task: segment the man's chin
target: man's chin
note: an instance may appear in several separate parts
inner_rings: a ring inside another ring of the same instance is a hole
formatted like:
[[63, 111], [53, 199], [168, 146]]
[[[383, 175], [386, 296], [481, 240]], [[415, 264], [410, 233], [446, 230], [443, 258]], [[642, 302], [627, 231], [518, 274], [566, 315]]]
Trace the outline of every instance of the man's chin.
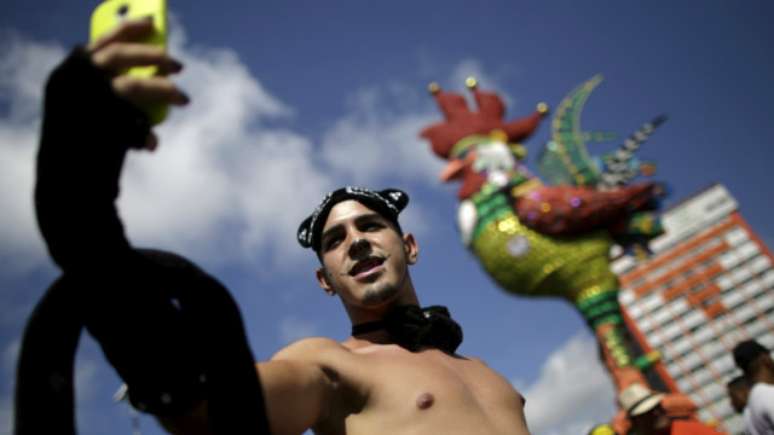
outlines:
[[397, 288], [390, 286], [378, 285], [378, 284], [370, 288], [366, 289], [361, 300], [362, 306], [377, 308], [395, 299], [398, 294]]

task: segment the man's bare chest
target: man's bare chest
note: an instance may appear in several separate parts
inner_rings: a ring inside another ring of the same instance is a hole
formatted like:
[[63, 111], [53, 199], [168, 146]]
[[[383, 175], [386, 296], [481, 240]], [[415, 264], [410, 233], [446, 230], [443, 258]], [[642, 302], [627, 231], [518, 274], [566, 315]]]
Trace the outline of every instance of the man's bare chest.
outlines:
[[393, 345], [373, 345], [350, 349], [352, 358], [345, 367], [341, 367], [341, 381], [339, 398], [347, 398], [334, 406], [327, 423], [317, 428], [317, 434], [424, 434], [428, 433], [467, 434], [473, 433], [490, 434], [513, 433], [512, 428], [523, 426], [522, 401], [509, 382], [478, 360], [448, 354], [432, 349], [412, 353]]
[[354, 351], [362, 362], [353, 374], [358, 382], [367, 388], [370, 406], [404, 406], [411, 405], [421, 410], [446, 405], [480, 406], [488, 402], [501, 399], [503, 395], [513, 396], [517, 394], [508, 382], [478, 360], [447, 354], [435, 349], [429, 349], [418, 352], [409, 352], [397, 346], [392, 345], [386, 346], [380, 345], [358, 349]]
[[346, 364], [328, 366], [340, 374], [338, 399], [325, 423], [317, 428], [316, 434], [417, 434], [436, 433], [459, 434], [479, 433], [486, 434], [514, 433], [510, 428], [523, 426], [522, 399], [509, 382], [478, 360], [444, 353], [433, 348], [413, 353], [394, 345], [368, 345], [348, 349], [350, 357], [341, 359]]

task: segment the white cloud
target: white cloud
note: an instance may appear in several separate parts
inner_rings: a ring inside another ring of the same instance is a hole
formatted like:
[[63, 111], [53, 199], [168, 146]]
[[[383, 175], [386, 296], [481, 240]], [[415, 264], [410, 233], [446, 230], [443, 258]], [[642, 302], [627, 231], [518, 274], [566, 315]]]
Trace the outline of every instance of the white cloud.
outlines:
[[3, 210], [0, 225], [0, 261], [13, 270], [25, 271], [37, 263], [44, 248], [36, 230], [32, 204], [32, 190], [38, 125], [43, 83], [48, 73], [65, 52], [59, 45], [31, 42], [11, 33], [0, 46], [0, 107], [6, 106], [7, 112], [0, 120], [0, 203], [0, 210]]
[[590, 429], [593, 425], [610, 421], [616, 411], [614, 402], [615, 398], [612, 381], [598, 359], [597, 345], [594, 339], [584, 332], [576, 335], [549, 356], [541, 371], [539, 378], [529, 386], [522, 390], [527, 401], [525, 411], [530, 430], [537, 435], [566, 435], [584, 433]]
[[269, 250], [278, 254], [275, 258], [287, 259], [301, 253], [293, 244], [297, 223], [332, 183], [330, 177], [311, 163], [312, 145], [308, 139], [292, 131], [265, 125], [265, 119], [291, 116], [292, 110], [268, 92], [249, 72], [233, 50], [189, 47], [179, 30], [170, 50], [185, 63], [185, 70], [177, 82], [193, 98], [190, 106], [178, 111], [159, 129], [161, 148], [152, 156], [134, 156], [127, 166], [123, 195], [120, 202], [132, 240], [183, 252], [208, 261], [243, 261], [255, 258], [258, 252]]
[[[438, 177], [444, 162], [433, 154], [426, 140], [419, 137], [421, 130], [431, 124], [442, 120], [439, 110], [423, 88], [394, 83], [361, 89], [348, 98], [349, 111], [335, 123], [324, 135], [322, 141], [322, 159], [338, 173], [358, 183], [370, 183], [389, 180], [416, 181], [431, 186], [439, 186]], [[449, 90], [471, 97], [464, 89], [464, 80], [469, 76], [477, 77], [483, 89], [497, 91], [508, 105], [514, 99], [504, 93], [499, 80], [487, 72], [481, 62], [475, 59], [464, 59], [453, 68], [447, 80], [441, 82], [449, 85]], [[469, 107], [475, 111], [476, 104], [469, 97]]]
[[[176, 113], [159, 129], [162, 145], [156, 154], [132, 153], [126, 165], [119, 205], [131, 238], [139, 245], [151, 245], [180, 251], [200, 260], [227, 262], [244, 258], [244, 252], [253, 253], [272, 248], [279, 251], [279, 259], [301, 252], [293, 246], [296, 224], [333, 183], [332, 178], [311, 161], [311, 141], [294, 132], [262, 125], [267, 118], [288, 117], [293, 111], [266, 91], [233, 51], [192, 47], [186, 44], [183, 29], [177, 29], [171, 50], [187, 65], [178, 82], [193, 98], [191, 106]], [[45, 77], [65, 55], [63, 48], [14, 37], [3, 47], [0, 65], [0, 102], [7, 103], [8, 112], [0, 119], [0, 181], [4, 187], [0, 194], [0, 206], [4, 211], [0, 234], [0, 254], [6, 265], [4, 273], [19, 272], [45, 261], [45, 252], [35, 225], [32, 200], [34, 162], [40, 117], [39, 109]]]
[[437, 111], [433, 111], [426, 100], [412, 108], [394, 108], [403, 100], [417, 101], [418, 92], [412, 92], [402, 87], [393, 85], [359, 90], [349, 102], [349, 111], [326, 132], [322, 140], [322, 159], [343, 177], [357, 184], [400, 180], [404, 183], [408, 181], [419, 181], [433, 185], [438, 184], [438, 175], [443, 166], [441, 160], [432, 154], [426, 141], [420, 139], [419, 132], [426, 126], [440, 119]]
[[[173, 250], [208, 263], [253, 264], [257, 259], [268, 260], [267, 267], [289, 266], [306, 254], [294, 244], [297, 225], [327, 191], [341, 184], [360, 184], [378, 187], [419, 182], [434, 189], [443, 163], [430, 152], [428, 144], [417, 136], [422, 128], [441, 118], [431, 99], [421, 90], [398, 82], [356, 92], [348, 98], [349, 110], [322, 133], [319, 147], [310, 138], [272, 121], [292, 118], [293, 110], [265, 89], [233, 50], [198, 47], [187, 42], [183, 28], [177, 25], [170, 51], [186, 65], [177, 82], [192, 96], [191, 106], [175, 111], [158, 130], [162, 145], [156, 153], [132, 153], [126, 164], [119, 207], [131, 240], [137, 245]], [[0, 206], [4, 211], [0, 234], [0, 258], [13, 263], [4, 273], [45, 263], [45, 250], [36, 229], [31, 197], [41, 92], [46, 75], [65, 56], [62, 47], [11, 37], [0, 62], [0, 100], [9, 102], [9, 114], [0, 119], [0, 181], [5, 188], [0, 193]], [[417, 226], [410, 229], [421, 234], [427, 211], [414, 204], [407, 215]], [[487, 77], [478, 63], [472, 60], [461, 63], [452, 76], [475, 70], [478, 76]]]
[[0, 98], [7, 100], [11, 103], [8, 117], [5, 121], [11, 121], [18, 124], [33, 123], [37, 121], [41, 99], [43, 91], [42, 84], [55, 64], [64, 54], [64, 50], [59, 44], [31, 42], [13, 33], [6, 33], [0, 49], [3, 55], [0, 59]]

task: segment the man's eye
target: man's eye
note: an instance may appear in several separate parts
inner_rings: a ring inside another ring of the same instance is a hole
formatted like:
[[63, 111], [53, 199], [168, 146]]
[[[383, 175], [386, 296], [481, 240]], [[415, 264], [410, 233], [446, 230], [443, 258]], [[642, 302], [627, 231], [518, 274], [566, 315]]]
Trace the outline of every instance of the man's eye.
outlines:
[[380, 223], [376, 222], [368, 222], [363, 224], [362, 229], [364, 231], [374, 231], [382, 228], [383, 227]]
[[333, 249], [340, 244], [341, 240], [340, 238], [336, 238], [334, 239], [330, 239], [326, 241], [323, 245], [323, 249], [326, 251], [332, 250]]

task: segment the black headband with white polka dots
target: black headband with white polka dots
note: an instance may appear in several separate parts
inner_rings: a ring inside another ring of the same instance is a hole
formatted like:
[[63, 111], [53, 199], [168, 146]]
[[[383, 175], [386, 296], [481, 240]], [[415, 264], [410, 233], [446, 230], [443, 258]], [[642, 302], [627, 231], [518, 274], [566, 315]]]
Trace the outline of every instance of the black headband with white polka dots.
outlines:
[[375, 211], [398, 226], [398, 215], [405, 208], [409, 201], [408, 195], [403, 191], [396, 189], [388, 189], [376, 191], [360, 187], [347, 186], [336, 190], [327, 194], [311, 215], [302, 222], [298, 229], [297, 238], [302, 247], [309, 248], [319, 251], [320, 245], [320, 235], [330, 210], [337, 204], [346, 200], [355, 200]]

